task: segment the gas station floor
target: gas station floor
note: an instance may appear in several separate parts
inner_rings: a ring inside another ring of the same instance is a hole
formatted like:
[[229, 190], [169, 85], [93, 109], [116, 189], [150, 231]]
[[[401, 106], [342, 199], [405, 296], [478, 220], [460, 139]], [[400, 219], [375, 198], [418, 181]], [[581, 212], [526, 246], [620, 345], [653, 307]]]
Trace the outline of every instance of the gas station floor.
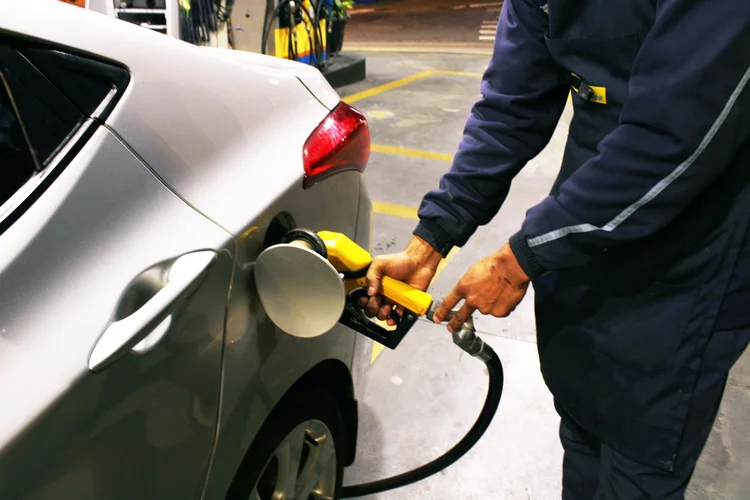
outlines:
[[[367, 52], [367, 80], [336, 90], [368, 117], [373, 148], [365, 178], [374, 204], [373, 255], [403, 250], [417, 221], [417, 208], [424, 193], [437, 186], [441, 175], [447, 171], [462, 135], [464, 123], [479, 92], [479, 84], [489, 56], [468, 53], [434, 54], [387, 52]], [[345, 485], [367, 482], [409, 470], [436, 457], [454, 445], [472, 425], [485, 399], [487, 378], [483, 365], [455, 348], [445, 327], [420, 320], [396, 351], [375, 348], [365, 394], [360, 403], [360, 430], [357, 460], [346, 472]], [[499, 410], [485, 436], [464, 458], [438, 475], [406, 488], [362, 498], [369, 500], [422, 499], [442, 500], [491, 498], [549, 500], [560, 498], [562, 450], [557, 437], [558, 419], [539, 370], [535, 339], [532, 289], [509, 319], [475, 316], [478, 333], [497, 351], [505, 367], [505, 386]], [[750, 463], [750, 434], [746, 417], [750, 412], [750, 353], [740, 361], [730, 377], [719, 418], [694, 477], [688, 499], [730, 500], [745, 498], [750, 486], [746, 463]], [[479, 229], [466, 246], [449, 254], [430, 290], [435, 297], [444, 297], [471, 264], [499, 248], [520, 225], [527, 209], [545, 197], [558, 171], [572, 110], [569, 104], [548, 147], [519, 174], [501, 211], [491, 223]]]

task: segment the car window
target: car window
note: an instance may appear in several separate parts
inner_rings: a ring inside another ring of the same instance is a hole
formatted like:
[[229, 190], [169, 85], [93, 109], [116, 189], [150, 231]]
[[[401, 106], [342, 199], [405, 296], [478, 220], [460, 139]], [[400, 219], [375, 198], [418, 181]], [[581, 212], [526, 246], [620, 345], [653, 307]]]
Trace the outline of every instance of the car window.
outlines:
[[9, 45], [0, 46], [0, 65], [6, 90], [12, 98], [19, 118], [28, 137], [33, 155], [41, 166], [46, 166], [60, 147], [66, 142], [66, 138], [73, 133], [84, 120], [84, 115], [35, 67], [17, 50]]
[[29, 179], [34, 175], [38, 168], [31, 151], [28, 137], [24, 129], [14, 105], [14, 101], [8, 90], [8, 86], [4, 75], [0, 74], [0, 79], [3, 83], [0, 87], [0, 155], [2, 159], [0, 171], [0, 206], [6, 201]]
[[25, 207], [52, 181], [72, 155], [68, 153], [56, 163], [52, 173], [49, 168], [60, 152], [76, 137], [75, 144], [82, 142], [95, 127], [95, 122], [104, 120], [129, 82], [129, 72], [122, 66], [52, 47], [0, 35], [0, 232], [6, 229]]
[[[108, 62], [97, 60], [91, 58], [54, 49], [29, 45], [18, 46], [18, 51], [32, 64], [85, 115], [90, 116], [98, 112], [97, 118], [103, 118], [114, 103], [114, 99], [108, 102], [111, 92], [126, 88], [129, 79], [129, 72], [124, 67]], [[106, 101], [108, 105], [104, 109], [100, 109], [101, 104]]]

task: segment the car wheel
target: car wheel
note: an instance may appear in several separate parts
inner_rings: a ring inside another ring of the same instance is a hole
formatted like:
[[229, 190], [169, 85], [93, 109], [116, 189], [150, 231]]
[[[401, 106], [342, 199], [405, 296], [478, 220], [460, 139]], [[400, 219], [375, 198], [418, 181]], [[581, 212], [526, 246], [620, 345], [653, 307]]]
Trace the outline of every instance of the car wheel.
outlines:
[[344, 454], [344, 427], [338, 400], [326, 391], [316, 389], [295, 392], [286, 396], [282, 402], [271, 414], [259, 432], [249, 450], [226, 497], [232, 500], [336, 500], [342, 487]]

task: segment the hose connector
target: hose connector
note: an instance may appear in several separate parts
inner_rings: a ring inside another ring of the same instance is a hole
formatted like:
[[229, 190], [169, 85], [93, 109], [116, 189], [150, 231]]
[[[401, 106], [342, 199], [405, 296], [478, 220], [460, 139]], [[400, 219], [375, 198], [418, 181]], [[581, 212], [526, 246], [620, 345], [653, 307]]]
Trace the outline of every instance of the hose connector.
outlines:
[[[453, 342], [468, 354], [481, 360], [487, 362], [490, 356], [485, 347], [484, 341], [476, 335], [476, 332], [472, 316], [463, 324], [460, 329], [452, 334]], [[434, 321], [434, 314], [440, 306], [440, 302], [435, 301], [431, 306], [427, 313], [429, 319]], [[444, 320], [449, 321], [455, 315], [456, 311], [450, 311]]]
[[460, 329], [452, 334], [454, 344], [458, 346], [468, 354], [485, 362], [489, 360], [489, 355], [486, 351], [484, 342], [476, 333], [471, 317], [467, 322], [464, 323]]

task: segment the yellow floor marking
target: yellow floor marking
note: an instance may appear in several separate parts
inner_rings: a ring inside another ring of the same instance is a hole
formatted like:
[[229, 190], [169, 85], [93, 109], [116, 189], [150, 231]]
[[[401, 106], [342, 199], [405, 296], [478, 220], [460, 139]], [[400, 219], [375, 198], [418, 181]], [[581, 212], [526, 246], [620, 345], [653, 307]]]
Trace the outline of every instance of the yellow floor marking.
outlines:
[[373, 202], [373, 212], [375, 213], [408, 219], [415, 220], [419, 220], [417, 213], [417, 208], [415, 208], [399, 205], [381, 202]]
[[453, 161], [453, 155], [441, 153], [396, 147], [381, 145], [377, 145], [373, 144], [370, 151], [379, 153], [392, 154], [428, 159], [443, 161], [449, 163]]
[[348, 45], [344, 49], [350, 52], [390, 53], [431, 53], [463, 55], [486, 56], [492, 56], [493, 51], [471, 50], [454, 50], [428, 47], [424, 48], [414, 47], [416, 48], [403, 48], [369, 47], [365, 47], [353, 45]]
[[440, 70], [433, 73], [437, 74], [457, 76], [482, 77], [484, 73], [470, 72], [447, 71], [444, 71]]
[[368, 118], [379, 119], [389, 118], [394, 116], [394, 112], [387, 110], [372, 110], [367, 112], [367, 114]]
[[385, 348], [382, 344], [380, 344], [377, 342], [373, 341], [372, 353], [371, 358], [371, 365], [373, 364]]
[[463, 72], [436, 70], [430, 70], [419, 73], [385, 84], [342, 98], [342, 101], [351, 104], [357, 101], [377, 95], [388, 90], [400, 87], [407, 84], [429, 76], [442, 74], [443, 75], [461, 76], [482, 77], [482, 73]]
[[441, 260], [437, 268], [434, 276], [429, 286], [431, 286], [435, 283], [442, 271], [455, 256], [458, 253], [459, 249], [458, 247], [453, 247], [445, 258]]
[[407, 84], [434, 74], [434, 71], [426, 71], [420, 73], [375, 87], [343, 98], [343, 101], [349, 104], [381, 93]]
[[[371, 365], [373, 364], [386, 347], [373, 340], [373, 343], [371, 357]], [[374, 321], [381, 326], [386, 327], [388, 323], [378, 320]]]

